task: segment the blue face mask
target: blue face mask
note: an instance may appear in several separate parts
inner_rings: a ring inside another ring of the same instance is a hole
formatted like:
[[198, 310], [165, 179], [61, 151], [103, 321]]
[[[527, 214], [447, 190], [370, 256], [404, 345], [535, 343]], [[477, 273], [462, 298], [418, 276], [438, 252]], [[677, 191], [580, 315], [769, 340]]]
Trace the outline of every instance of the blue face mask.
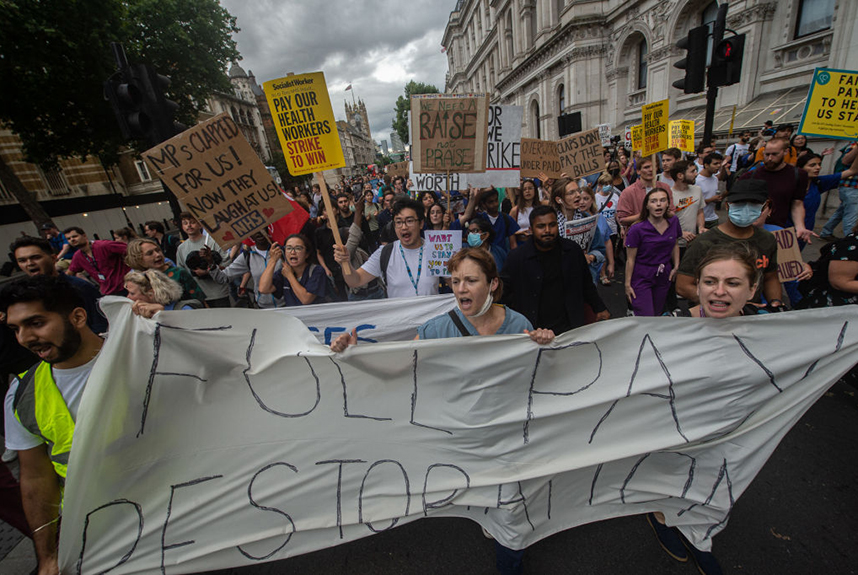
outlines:
[[731, 222], [738, 227], [749, 227], [760, 217], [763, 208], [762, 204], [743, 202], [734, 204], [730, 204], [728, 210], [728, 215]]
[[613, 187], [612, 185], [603, 185], [601, 189], [602, 191], [606, 193], [611, 191]]
[[470, 232], [467, 239], [469, 246], [474, 247], [479, 247], [483, 242], [481, 238], [481, 234], [472, 232]]

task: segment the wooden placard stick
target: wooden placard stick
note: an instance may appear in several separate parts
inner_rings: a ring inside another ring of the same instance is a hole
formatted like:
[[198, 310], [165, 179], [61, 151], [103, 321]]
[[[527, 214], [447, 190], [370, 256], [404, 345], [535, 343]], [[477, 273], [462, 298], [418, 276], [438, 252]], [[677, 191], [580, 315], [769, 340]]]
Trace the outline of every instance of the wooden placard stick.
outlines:
[[447, 212], [450, 212], [451, 208], [451, 200], [450, 177], [450, 173], [449, 169], [446, 173], [446, 183], [447, 205]]
[[[328, 219], [334, 238], [336, 247], [341, 247], [344, 245], [342, 241], [336, 219], [337, 214], [334, 210], [331, 202], [324, 177], [322, 173], [318, 172], [315, 174], [318, 185], [319, 183], [321, 193], [328, 215]], [[345, 274], [351, 274], [351, 269], [348, 262], [342, 262], [341, 267]]]

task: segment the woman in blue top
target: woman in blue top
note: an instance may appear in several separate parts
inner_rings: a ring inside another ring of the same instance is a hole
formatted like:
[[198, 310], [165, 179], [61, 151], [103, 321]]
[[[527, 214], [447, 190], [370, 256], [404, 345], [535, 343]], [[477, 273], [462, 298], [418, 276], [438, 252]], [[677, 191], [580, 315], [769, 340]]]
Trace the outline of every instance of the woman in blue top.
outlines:
[[[497, 303], [501, 296], [502, 287], [493, 256], [484, 248], [464, 248], [452, 256], [448, 263], [451, 283], [457, 302], [457, 307], [447, 313], [432, 318], [419, 327], [417, 339], [435, 339], [468, 336], [526, 333], [535, 342], [542, 345], [550, 344], [555, 336], [552, 330], [535, 329], [523, 315]], [[495, 542], [497, 569], [504, 574], [521, 573], [524, 550], [512, 550]], [[342, 352], [350, 345], [356, 345], [357, 335], [354, 329], [350, 334], [341, 334], [330, 346], [334, 352]]]
[[816, 214], [821, 202], [821, 194], [829, 191], [838, 188], [841, 180], [858, 174], [858, 154], [849, 169], [829, 175], [819, 176], [823, 157], [814, 153], [808, 153], [799, 157], [796, 163], [797, 168], [803, 168], [809, 175], [809, 186], [804, 199], [805, 213], [805, 226], [809, 231], [814, 229]]
[[308, 305], [326, 297], [327, 278], [323, 268], [308, 261], [314, 252], [308, 239], [303, 234], [292, 234], [287, 239], [283, 248], [275, 243], [270, 249], [268, 262], [259, 282], [259, 293], [273, 293], [276, 299], [282, 298], [286, 306]]

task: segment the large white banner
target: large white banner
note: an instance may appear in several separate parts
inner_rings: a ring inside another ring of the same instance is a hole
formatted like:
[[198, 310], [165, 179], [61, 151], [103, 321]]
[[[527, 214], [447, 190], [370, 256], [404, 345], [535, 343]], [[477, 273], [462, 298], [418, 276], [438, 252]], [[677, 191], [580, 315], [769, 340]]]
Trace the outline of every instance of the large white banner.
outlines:
[[275, 312], [289, 314], [301, 320], [317, 338], [319, 342], [328, 345], [341, 334], [356, 329], [359, 342], [374, 343], [384, 341], [402, 341], [414, 339], [417, 334], [417, 328], [431, 318], [447, 312], [456, 305], [454, 295], [412, 296], [406, 300], [388, 299], [353, 302], [339, 302], [323, 304], [277, 308]]
[[[480, 523], [503, 545], [520, 549], [559, 531], [606, 518], [659, 511], [703, 550], [725, 525], [731, 509], [783, 437], [805, 410], [854, 363], [858, 350], [857, 306], [724, 320], [681, 318], [623, 318], [576, 329], [542, 348], [523, 334], [359, 345], [338, 356], [319, 343], [304, 325], [286, 314], [247, 310], [164, 311], [151, 321], [132, 316], [127, 299], [104, 298], [112, 329], [84, 393], [71, 456], [60, 545], [62, 573], [184, 573], [272, 561], [367, 536], [428, 515], [466, 517]], [[799, 329], [814, 338], [782, 337]]]
[[[489, 105], [486, 172], [468, 174], [450, 173], [450, 190], [465, 190], [470, 185], [476, 187], [518, 187], [520, 183], [520, 147], [523, 106]], [[447, 174], [419, 174], [413, 172], [413, 166], [409, 164], [414, 191], [431, 191], [438, 192], [447, 190]]]

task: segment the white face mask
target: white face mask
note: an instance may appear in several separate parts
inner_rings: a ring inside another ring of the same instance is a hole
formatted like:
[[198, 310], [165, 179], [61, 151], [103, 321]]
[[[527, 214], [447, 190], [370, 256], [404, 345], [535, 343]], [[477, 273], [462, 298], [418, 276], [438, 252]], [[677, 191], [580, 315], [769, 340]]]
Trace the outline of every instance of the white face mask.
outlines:
[[480, 317], [488, 312], [493, 302], [493, 296], [490, 290], [487, 296], [486, 300], [479, 311], [471, 317], [475, 318]]

